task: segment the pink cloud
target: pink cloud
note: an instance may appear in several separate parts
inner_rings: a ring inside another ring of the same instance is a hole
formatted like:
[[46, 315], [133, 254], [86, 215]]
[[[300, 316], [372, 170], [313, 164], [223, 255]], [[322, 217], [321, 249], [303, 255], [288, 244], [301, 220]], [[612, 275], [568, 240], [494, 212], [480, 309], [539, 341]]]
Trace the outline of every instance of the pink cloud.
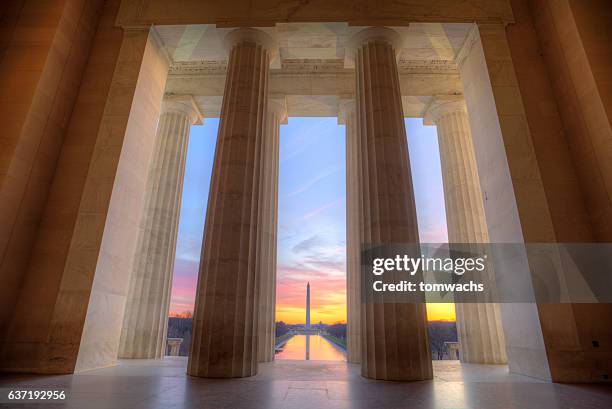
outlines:
[[326, 210], [335, 206], [340, 203], [341, 203], [342, 199], [338, 199], [331, 202], [325, 204], [305, 214], [300, 218], [299, 217], [298, 221], [301, 222], [311, 219]]

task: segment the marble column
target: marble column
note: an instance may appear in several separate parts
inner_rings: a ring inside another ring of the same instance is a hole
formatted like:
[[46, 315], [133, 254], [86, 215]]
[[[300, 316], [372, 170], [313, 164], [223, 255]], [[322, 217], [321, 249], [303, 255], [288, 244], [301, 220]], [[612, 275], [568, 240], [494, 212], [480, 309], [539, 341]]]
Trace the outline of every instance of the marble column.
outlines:
[[194, 376], [223, 378], [252, 376], [257, 372], [259, 288], [258, 244], [261, 240], [260, 211], [260, 187], [263, 182], [261, 166], [263, 155], [268, 76], [271, 53], [274, 47], [272, 38], [261, 31], [245, 27], [230, 32], [225, 39], [229, 57], [217, 144], [212, 175], [195, 304], [192, 340], [187, 373]]
[[[463, 98], [435, 98], [426, 111], [424, 121], [426, 125], [436, 124], [438, 136], [444, 191], [449, 243], [488, 243], [489, 239], [480, 184], [466, 106]], [[456, 303], [457, 328], [460, 344], [460, 358], [463, 363], [502, 364], [507, 362], [504, 336], [499, 305], [491, 303]]]
[[[400, 36], [392, 29], [376, 27], [363, 30], [352, 39], [351, 44], [355, 51], [357, 112], [359, 149], [358, 160], [361, 171], [359, 177], [359, 209], [360, 243], [373, 246], [395, 243], [413, 243], [418, 245], [418, 229], [400, 90], [396, 58], [396, 52], [401, 45]], [[432, 378], [432, 365], [427, 332], [426, 307], [424, 297], [419, 297], [407, 302], [400, 300], [393, 294], [381, 293], [374, 302], [361, 302], [361, 372], [364, 377], [388, 380], [420, 380]]]
[[360, 274], [360, 247], [359, 224], [359, 201], [358, 180], [360, 171], [358, 157], [358, 148], [359, 148], [356, 119], [355, 100], [344, 100], [339, 107], [339, 123], [345, 125], [346, 139], [346, 257], [347, 283], [347, 361], [353, 363], [361, 363], [361, 334], [360, 329], [361, 325]]
[[277, 247], [278, 197], [278, 183], [280, 123], [287, 123], [287, 112], [285, 99], [268, 99], [268, 107], [266, 115], [263, 149], [262, 172], [262, 179], [260, 195], [261, 240], [258, 249], [258, 262], [260, 278], [258, 324], [258, 362], [266, 362], [274, 360], [275, 338], [276, 263]]
[[167, 96], [163, 102], [156, 135], [155, 143], [147, 178], [143, 212], [139, 232], [133, 270], [130, 276], [118, 356], [122, 358], [157, 359], [164, 357], [166, 345], [167, 324], [181, 202], [184, 175], [190, 127], [193, 123], [201, 122], [201, 116], [191, 96]]

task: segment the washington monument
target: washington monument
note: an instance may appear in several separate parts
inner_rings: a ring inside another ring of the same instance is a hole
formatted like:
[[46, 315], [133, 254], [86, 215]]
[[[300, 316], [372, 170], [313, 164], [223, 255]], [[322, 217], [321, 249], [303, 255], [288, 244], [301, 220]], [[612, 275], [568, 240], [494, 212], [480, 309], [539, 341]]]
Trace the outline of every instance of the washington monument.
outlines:
[[310, 323], [310, 286], [308, 281], [306, 289], [306, 323], [305, 327], [307, 330], [311, 328]]

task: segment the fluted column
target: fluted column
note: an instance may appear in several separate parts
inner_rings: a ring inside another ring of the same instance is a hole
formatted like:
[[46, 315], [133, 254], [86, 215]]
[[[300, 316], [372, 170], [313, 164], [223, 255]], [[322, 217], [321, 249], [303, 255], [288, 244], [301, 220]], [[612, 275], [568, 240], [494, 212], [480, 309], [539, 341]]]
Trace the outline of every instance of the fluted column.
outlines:
[[346, 100], [339, 105], [339, 122], [345, 125], [346, 139], [346, 259], [347, 281], [347, 358], [350, 363], [361, 363], [361, 334], [360, 329], [361, 325], [360, 274], [360, 247], [359, 224], [359, 200], [358, 181], [360, 171], [358, 157], [359, 142], [356, 130], [357, 124], [354, 100]]
[[261, 163], [263, 156], [264, 132], [269, 64], [273, 41], [267, 34], [255, 29], [242, 28], [230, 32], [225, 40], [229, 53], [227, 72], [206, 220], [196, 297], [193, 331], [187, 374], [204, 377], [241, 377], [254, 375], [257, 371], [259, 269], [258, 264], [258, 244], [261, 240], [260, 221], [260, 186], [263, 181]]
[[261, 240], [258, 250], [259, 258], [258, 263], [260, 270], [259, 308], [258, 317], [259, 322], [258, 351], [258, 362], [266, 362], [274, 360], [275, 334], [276, 265], [278, 206], [278, 176], [279, 160], [280, 124], [287, 121], [286, 101], [282, 100], [269, 99], [266, 116], [263, 148], [262, 173], [262, 179], [260, 196]]
[[[489, 239], [484, 210], [483, 201], [466, 107], [463, 99], [446, 99], [433, 99], [425, 115], [425, 124], [435, 124], [437, 127], [444, 191], [449, 243], [488, 243]], [[456, 303], [457, 328], [461, 351], [460, 360], [468, 363], [501, 364], [507, 362], [504, 335], [502, 327], [499, 305], [491, 303]]]
[[[396, 52], [400, 45], [399, 35], [389, 28], [369, 28], [358, 33], [352, 42], [355, 49], [357, 115], [359, 143], [358, 158], [361, 171], [359, 181], [359, 195], [360, 243], [370, 245], [377, 245], [395, 243], [418, 243], [418, 231], [407, 144], [396, 59]], [[419, 380], [432, 378], [432, 366], [427, 334], [426, 308], [423, 297], [414, 303], [398, 302], [394, 294], [376, 295], [376, 302], [362, 302], [361, 325], [362, 344], [361, 363], [363, 376], [376, 379], [397, 380]]]
[[143, 212], [138, 239], [133, 271], [130, 277], [119, 351], [119, 358], [159, 359], [164, 356], [167, 331], [167, 323], [179, 220], [183, 182], [190, 126], [202, 119], [191, 97], [168, 96], [164, 100], [158, 125], [154, 148], [148, 173]]

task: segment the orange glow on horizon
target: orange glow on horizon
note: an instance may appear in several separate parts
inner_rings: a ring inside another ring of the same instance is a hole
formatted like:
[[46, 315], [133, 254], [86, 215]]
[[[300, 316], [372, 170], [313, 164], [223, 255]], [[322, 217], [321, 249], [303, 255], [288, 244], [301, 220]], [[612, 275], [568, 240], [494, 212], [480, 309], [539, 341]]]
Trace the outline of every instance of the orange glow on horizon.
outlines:
[[169, 317], [174, 318], [193, 318], [193, 314], [192, 311], [180, 311], [182, 312], [176, 311], [172, 311], [172, 309], [169, 313]]
[[[311, 324], [322, 322], [326, 324], [346, 323], [346, 294], [344, 289], [338, 289], [338, 290], [326, 292], [316, 294], [316, 298], [311, 292]], [[288, 324], [305, 324], [305, 295], [303, 303], [299, 299], [297, 303], [285, 302], [277, 298], [276, 313], [276, 321], [282, 321]]]
[[[328, 304], [311, 308], [311, 322], [314, 323], [322, 322], [326, 324], [342, 323], [346, 323], [346, 304]], [[281, 305], [277, 304], [276, 311], [276, 321], [282, 321], [288, 324], [305, 324], [305, 306], [300, 304], [296, 306], [288, 305]], [[452, 322], [456, 321], [455, 306], [451, 303], [427, 303], [427, 317], [428, 321], [447, 321]], [[343, 299], [346, 296], [342, 294]]]
[[[312, 323], [323, 322], [327, 324], [342, 323], [346, 323], [346, 305], [332, 304], [311, 310], [311, 319]], [[427, 317], [428, 321], [456, 321], [456, 317], [454, 304], [450, 303], [438, 303], [434, 304], [427, 304]], [[303, 306], [277, 305], [276, 312], [276, 321], [283, 321], [288, 324], [303, 324], [305, 320], [305, 312]], [[172, 317], [187, 318], [193, 317], [191, 311], [171, 311], [169, 315]]]
[[455, 306], [453, 303], [427, 303], [427, 317], [428, 321], [447, 321], [452, 322], [456, 321]]
[[[346, 323], [346, 306], [328, 305], [318, 309], [311, 308], [311, 323], [316, 324], [322, 322], [325, 324]], [[302, 306], [298, 307], [286, 306], [281, 306], [277, 305], [276, 312], [276, 322], [282, 321], [288, 324], [305, 324], [305, 308]]]

